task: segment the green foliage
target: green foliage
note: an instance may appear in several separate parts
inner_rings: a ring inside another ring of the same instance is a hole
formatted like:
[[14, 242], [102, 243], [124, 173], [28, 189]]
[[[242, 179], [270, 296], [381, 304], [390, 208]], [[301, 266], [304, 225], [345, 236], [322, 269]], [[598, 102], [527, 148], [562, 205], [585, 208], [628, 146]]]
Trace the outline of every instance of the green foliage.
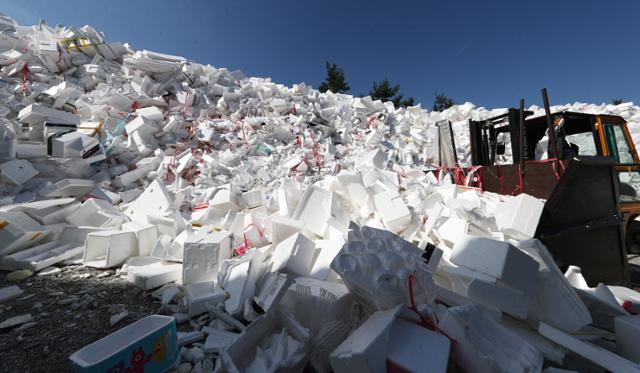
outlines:
[[623, 103], [623, 99], [614, 99], [610, 102], [614, 105], [618, 105]]
[[389, 82], [387, 78], [379, 83], [375, 81], [373, 83], [373, 88], [368, 95], [372, 97], [372, 99], [376, 100], [380, 100], [384, 102], [388, 101], [392, 101], [395, 107], [400, 107], [413, 106], [415, 103], [414, 97], [410, 97], [406, 99], [403, 99], [404, 95], [399, 93], [400, 89], [400, 85], [398, 84], [392, 86]]
[[434, 102], [432, 110], [441, 112], [450, 107], [454, 105], [455, 105], [455, 103], [451, 98], [447, 96], [443, 93], [437, 94], [436, 92]]
[[325, 81], [320, 84], [319, 89], [322, 92], [330, 91], [334, 93], [345, 93], [351, 89], [346, 81], [345, 75], [343, 69], [339, 68], [335, 63], [329, 63], [328, 60], [325, 64], [327, 75]]

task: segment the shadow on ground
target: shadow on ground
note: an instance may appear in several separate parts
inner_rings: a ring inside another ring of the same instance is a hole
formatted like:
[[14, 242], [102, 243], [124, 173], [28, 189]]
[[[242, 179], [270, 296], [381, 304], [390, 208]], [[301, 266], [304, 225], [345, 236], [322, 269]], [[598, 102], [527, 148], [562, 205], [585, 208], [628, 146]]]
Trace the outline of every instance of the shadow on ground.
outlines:
[[[158, 312], [161, 304], [149, 294], [137, 288], [115, 275], [115, 271], [105, 271], [79, 266], [63, 267], [61, 272], [55, 275], [43, 276], [35, 275], [17, 284], [24, 290], [24, 294], [16, 299], [0, 304], [0, 322], [14, 316], [30, 313], [33, 317], [35, 323], [23, 329], [19, 327], [0, 331], [0, 372], [62, 372], [71, 371], [68, 358], [73, 352], [145, 316]], [[108, 306], [122, 303], [130, 315], [114, 326], [109, 325], [111, 316]], [[13, 285], [6, 280], [7, 271], [0, 271], [0, 288]]]

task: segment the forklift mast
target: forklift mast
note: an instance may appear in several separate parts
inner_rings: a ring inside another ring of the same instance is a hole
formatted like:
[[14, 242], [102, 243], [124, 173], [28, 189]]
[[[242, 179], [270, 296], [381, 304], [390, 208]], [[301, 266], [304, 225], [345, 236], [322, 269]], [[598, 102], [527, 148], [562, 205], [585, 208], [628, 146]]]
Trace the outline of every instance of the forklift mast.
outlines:
[[[526, 141], [520, 142], [521, 137], [526, 137], [521, 128], [525, 128], [520, 123], [519, 109], [509, 108], [507, 113], [484, 120], [477, 121], [470, 119], [469, 124], [471, 155], [472, 165], [477, 166], [481, 165], [486, 166], [491, 166], [495, 164], [496, 155], [504, 153], [504, 148], [498, 142], [498, 134], [508, 132], [509, 134], [513, 159], [512, 161], [515, 165], [521, 163], [523, 154], [527, 154], [527, 145]], [[524, 111], [524, 117], [530, 116], [534, 113], [530, 111]], [[525, 149], [520, 149], [521, 142]]]

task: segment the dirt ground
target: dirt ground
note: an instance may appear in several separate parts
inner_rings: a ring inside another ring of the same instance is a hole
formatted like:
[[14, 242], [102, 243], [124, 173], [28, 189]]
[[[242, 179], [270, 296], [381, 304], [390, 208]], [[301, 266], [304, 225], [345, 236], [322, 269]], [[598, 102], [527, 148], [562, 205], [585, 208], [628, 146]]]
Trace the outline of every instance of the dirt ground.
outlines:
[[[0, 322], [11, 317], [29, 313], [33, 316], [34, 324], [22, 330], [18, 327], [8, 330], [0, 330], [0, 372], [66, 372], [71, 370], [68, 358], [73, 352], [145, 316], [156, 313], [160, 307], [160, 303], [149, 294], [135, 287], [116, 275], [114, 270], [107, 271], [78, 266], [62, 267], [61, 273], [45, 276], [33, 276], [16, 284], [25, 291], [19, 298], [0, 304]], [[110, 325], [109, 305], [123, 304], [130, 315], [114, 326]], [[7, 271], [0, 271], [0, 288], [12, 285], [6, 278]]]

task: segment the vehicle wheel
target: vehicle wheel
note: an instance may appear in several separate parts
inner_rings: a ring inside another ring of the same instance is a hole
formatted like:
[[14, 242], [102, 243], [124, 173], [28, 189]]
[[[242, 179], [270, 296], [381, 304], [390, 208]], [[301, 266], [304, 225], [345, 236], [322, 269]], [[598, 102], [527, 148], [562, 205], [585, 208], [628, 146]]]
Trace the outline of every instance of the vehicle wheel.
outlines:
[[630, 254], [640, 254], [640, 221], [636, 220], [640, 215], [637, 215], [630, 218], [627, 224], [626, 231], [627, 252]]

